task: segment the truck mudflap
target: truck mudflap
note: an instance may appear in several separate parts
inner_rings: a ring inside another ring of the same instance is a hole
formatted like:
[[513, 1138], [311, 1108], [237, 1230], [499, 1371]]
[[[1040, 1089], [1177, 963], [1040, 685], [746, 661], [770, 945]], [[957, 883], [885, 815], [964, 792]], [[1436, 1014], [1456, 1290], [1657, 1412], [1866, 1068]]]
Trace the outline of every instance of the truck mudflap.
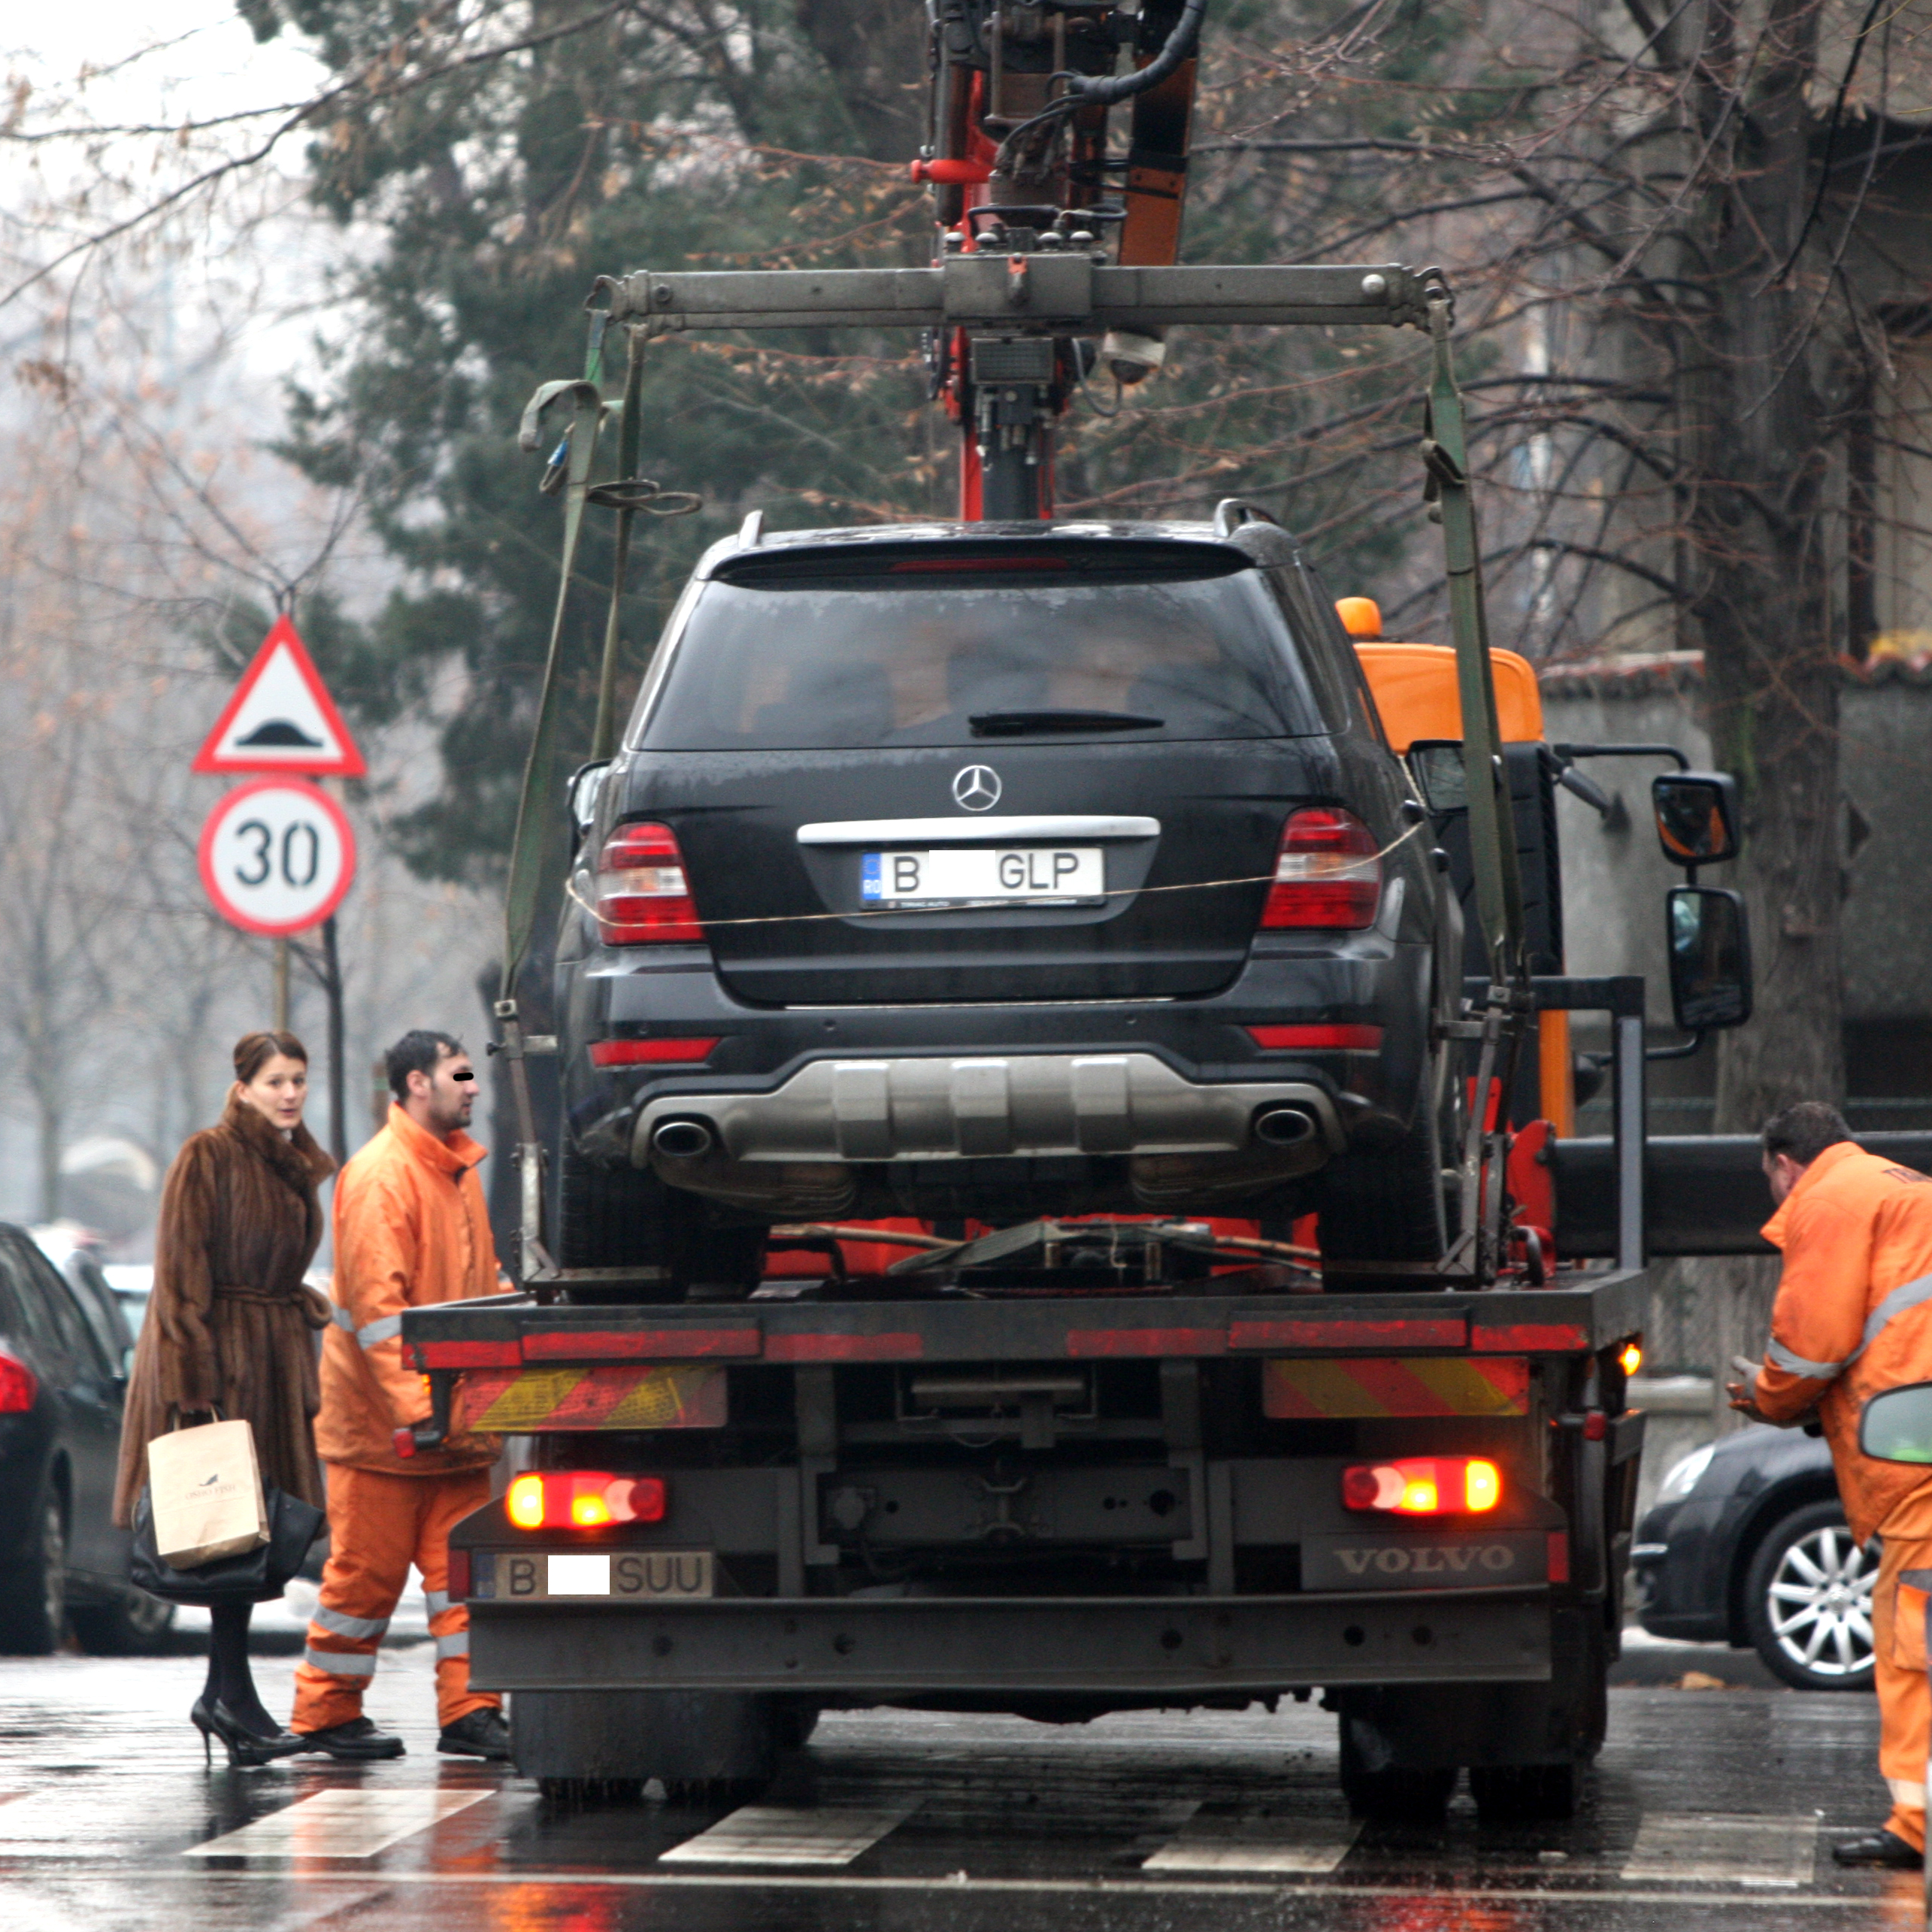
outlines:
[[825, 1700], [1074, 1693], [1189, 1699], [1237, 1692], [1255, 1696], [1292, 1688], [1434, 1682], [1543, 1682], [1551, 1678], [1551, 1592], [1540, 1586], [1231, 1597], [722, 1599], [623, 1608], [562, 1603], [470, 1606], [471, 1684], [492, 1691], [718, 1691], [807, 1694]]

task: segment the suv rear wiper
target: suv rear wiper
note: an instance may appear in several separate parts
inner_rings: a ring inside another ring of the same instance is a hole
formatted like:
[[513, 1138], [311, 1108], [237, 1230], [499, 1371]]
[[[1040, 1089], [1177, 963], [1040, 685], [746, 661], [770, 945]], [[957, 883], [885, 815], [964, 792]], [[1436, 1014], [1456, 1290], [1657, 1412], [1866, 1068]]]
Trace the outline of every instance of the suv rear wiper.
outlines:
[[1165, 719], [1146, 715], [1110, 711], [1080, 710], [1016, 710], [970, 715], [969, 723], [975, 737], [1013, 736], [1041, 733], [1142, 730], [1161, 728]]

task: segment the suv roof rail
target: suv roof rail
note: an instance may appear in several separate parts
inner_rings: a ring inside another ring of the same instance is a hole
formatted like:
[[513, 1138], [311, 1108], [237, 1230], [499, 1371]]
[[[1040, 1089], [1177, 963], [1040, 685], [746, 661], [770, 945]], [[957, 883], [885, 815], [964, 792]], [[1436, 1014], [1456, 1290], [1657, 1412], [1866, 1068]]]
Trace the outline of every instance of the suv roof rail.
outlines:
[[761, 507], [749, 511], [742, 521], [738, 533], [738, 544], [745, 547], [756, 547], [762, 542], [764, 512]]
[[1279, 519], [1267, 507], [1246, 498], [1233, 498], [1222, 500], [1216, 507], [1212, 522], [1216, 537], [1226, 538], [1245, 522], [1259, 520], [1280, 528]]

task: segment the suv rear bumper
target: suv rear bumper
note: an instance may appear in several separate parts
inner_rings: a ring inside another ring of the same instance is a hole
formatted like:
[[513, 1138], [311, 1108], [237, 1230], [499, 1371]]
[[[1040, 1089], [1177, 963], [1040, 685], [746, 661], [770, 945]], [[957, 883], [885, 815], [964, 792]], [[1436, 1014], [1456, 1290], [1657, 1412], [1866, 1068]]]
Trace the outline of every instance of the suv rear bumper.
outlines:
[[1274, 1109], [1300, 1113], [1310, 1121], [1308, 1164], [1343, 1150], [1346, 1141], [1331, 1094], [1313, 1080], [1280, 1079], [1207, 1083], [1187, 1080], [1154, 1054], [1143, 1052], [1107, 1054], [1044, 1053], [954, 1058], [937, 1055], [811, 1061], [771, 1091], [659, 1095], [644, 1102], [637, 1113], [631, 1156], [640, 1167], [653, 1161], [653, 1135], [666, 1122], [701, 1122], [733, 1160], [753, 1161], [891, 1161], [1019, 1155], [1191, 1154], [1232, 1152], [1253, 1146], [1256, 1119]]

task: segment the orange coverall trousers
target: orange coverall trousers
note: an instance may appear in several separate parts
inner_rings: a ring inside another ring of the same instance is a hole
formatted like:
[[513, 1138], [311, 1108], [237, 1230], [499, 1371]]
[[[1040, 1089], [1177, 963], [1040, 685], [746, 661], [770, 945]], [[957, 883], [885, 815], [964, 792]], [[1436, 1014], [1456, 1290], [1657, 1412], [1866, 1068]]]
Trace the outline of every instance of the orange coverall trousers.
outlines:
[[1890, 1788], [1894, 1805], [1885, 1828], [1922, 1851], [1926, 1839], [1926, 1785], [1928, 1746], [1932, 1746], [1932, 1694], [1928, 1694], [1924, 1621], [1927, 1593], [1898, 1582], [1900, 1571], [1932, 1570], [1932, 1541], [1887, 1535], [1872, 1598], [1876, 1685], [1881, 1717], [1879, 1768]]
[[487, 1467], [437, 1476], [401, 1476], [331, 1463], [327, 1482], [331, 1547], [302, 1663], [298, 1667], [292, 1729], [304, 1734], [333, 1728], [362, 1715], [362, 1700], [376, 1668], [377, 1649], [414, 1564], [422, 1576], [430, 1631], [435, 1639], [438, 1723], [445, 1728], [477, 1708], [501, 1706], [500, 1697], [470, 1690], [467, 1606], [448, 1599], [448, 1537], [455, 1523], [489, 1501], [490, 1479]]

